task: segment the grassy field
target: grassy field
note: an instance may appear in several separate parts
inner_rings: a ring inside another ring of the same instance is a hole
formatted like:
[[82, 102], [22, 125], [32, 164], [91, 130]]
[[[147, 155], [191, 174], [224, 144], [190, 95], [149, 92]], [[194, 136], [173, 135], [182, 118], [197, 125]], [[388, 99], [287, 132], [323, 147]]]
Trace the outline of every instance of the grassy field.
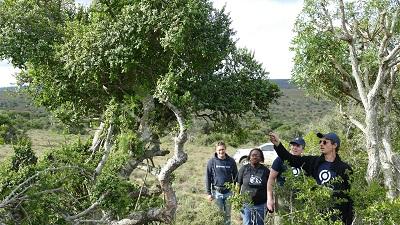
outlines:
[[[54, 131], [48, 130], [42, 130], [37, 129], [33, 130], [28, 130], [27, 134], [30, 138], [32, 142], [32, 149], [35, 151], [36, 155], [40, 157], [42, 153], [50, 149], [55, 148], [63, 144], [68, 143], [79, 138], [85, 141], [88, 137], [88, 135], [75, 135], [71, 134], [65, 135]], [[11, 145], [0, 145], [0, 162], [6, 157], [11, 155], [13, 150]]]

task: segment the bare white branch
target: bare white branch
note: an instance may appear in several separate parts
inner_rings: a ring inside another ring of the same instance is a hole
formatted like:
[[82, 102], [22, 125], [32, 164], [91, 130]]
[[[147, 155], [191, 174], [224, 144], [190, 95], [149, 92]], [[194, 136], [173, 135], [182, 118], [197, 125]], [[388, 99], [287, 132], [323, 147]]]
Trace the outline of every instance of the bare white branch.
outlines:
[[385, 19], [387, 15], [386, 12], [382, 12], [384, 13], [381, 13], [381, 17], [379, 22], [380, 26], [380, 28], [384, 30], [385, 31], [384, 34], [385, 34], [383, 38], [380, 43], [378, 54], [379, 54], [378, 56], [382, 58], [384, 57], [385, 52], [388, 45], [389, 37], [390, 39], [390, 34], [388, 29], [386, 29]]
[[391, 68], [399, 68], [400, 66], [400, 57], [398, 58], [397, 59], [392, 61], [392, 62], [389, 63], [388, 67]]
[[357, 90], [360, 97], [361, 101], [363, 104], [364, 108], [368, 105], [367, 96], [367, 95], [364, 84], [361, 78], [362, 77], [361, 74], [359, 67], [358, 56], [357, 58], [356, 48], [354, 42], [351, 42], [349, 45], [350, 59], [352, 67], [352, 74], [355, 79], [357, 87]]
[[81, 212], [75, 215], [71, 216], [67, 216], [66, 215], [65, 220], [72, 222], [86, 215], [91, 212], [98, 207], [100, 203], [105, 196], [105, 194], [104, 194], [100, 196], [100, 198], [89, 207]]
[[399, 56], [400, 50], [400, 44], [396, 45], [398, 46], [395, 46], [383, 60], [384, 63], [390, 61], [394, 60], [396, 57], [396, 60]]
[[154, 208], [144, 212], [136, 212], [129, 215], [128, 218], [125, 218], [121, 220], [115, 221], [111, 221], [110, 224], [113, 225], [127, 225], [144, 224], [145, 222], [156, 221], [161, 221], [159, 222], [165, 221], [165, 213], [164, 209], [158, 208]]
[[345, 8], [343, 0], [340, 0], [339, 3], [340, 12], [341, 18], [341, 26], [344, 33], [344, 37], [342, 39], [347, 41], [350, 42], [352, 41], [352, 36], [350, 34], [349, 30], [347, 29], [346, 22], [347, 24], [346, 19]]
[[159, 147], [158, 145], [149, 150], [146, 150], [143, 155], [138, 158], [136, 157], [131, 157], [128, 161], [122, 168], [120, 172], [120, 175], [124, 177], [129, 177], [133, 170], [138, 167], [139, 164], [142, 163], [143, 160], [151, 158], [155, 156], [164, 156], [170, 153], [168, 150], [162, 150], [157, 147]]
[[[322, 1], [321, 4], [320, 4], [325, 16], [328, 21], [329, 25], [329, 29], [333, 32], [334, 32], [334, 28], [332, 19], [326, 6]], [[318, 24], [317, 22], [316, 24]]]
[[393, 16], [390, 27], [390, 33], [393, 34], [397, 23], [399, 18], [398, 19], [400, 10], [398, 8], [393, 15]]
[[342, 115], [343, 117], [347, 119], [357, 127], [365, 134], [367, 131], [365, 125], [364, 125], [359, 121], [353, 117], [347, 114], [343, 109], [342, 105], [340, 103], [339, 105], [339, 111]]
[[381, 61], [379, 65], [378, 73], [375, 82], [372, 87], [368, 94], [368, 99], [370, 100], [374, 98], [376, 98], [378, 92], [382, 86], [384, 82], [389, 73], [389, 71], [387, 71], [387, 63], [388, 63], [385, 59], [384, 55], [387, 50], [387, 48], [391, 35], [386, 27], [386, 22], [387, 13], [382, 11], [381, 15], [380, 24], [382, 28], [385, 32], [384, 31], [384, 36], [380, 43], [380, 45], [378, 55]]
[[100, 137], [104, 129], [105, 123], [103, 122], [101, 122], [99, 126], [96, 130], [95, 134], [92, 141], [92, 146], [90, 147], [90, 151], [95, 152], [98, 148], [100, 144]]
[[107, 136], [105, 141], [104, 148], [105, 150], [101, 160], [98, 164], [93, 175], [94, 179], [100, 174], [108, 158], [111, 151], [112, 146], [111, 141], [113, 130], [113, 125], [111, 122], [108, 129]]

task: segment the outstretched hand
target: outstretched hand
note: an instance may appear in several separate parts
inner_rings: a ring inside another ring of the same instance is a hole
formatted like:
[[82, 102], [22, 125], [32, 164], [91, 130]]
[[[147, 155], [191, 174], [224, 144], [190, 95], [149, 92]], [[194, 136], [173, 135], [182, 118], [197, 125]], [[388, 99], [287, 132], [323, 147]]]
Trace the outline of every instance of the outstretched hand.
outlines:
[[270, 141], [276, 146], [278, 146], [280, 144], [280, 140], [278, 135], [276, 133], [272, 132], [270, 132], [269, 135]]

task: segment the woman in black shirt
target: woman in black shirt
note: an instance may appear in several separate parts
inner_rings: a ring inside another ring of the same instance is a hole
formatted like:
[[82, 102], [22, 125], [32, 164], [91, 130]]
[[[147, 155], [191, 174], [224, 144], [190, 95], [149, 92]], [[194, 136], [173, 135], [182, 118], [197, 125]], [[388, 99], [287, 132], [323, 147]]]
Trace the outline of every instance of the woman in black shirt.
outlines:
[[263, 154], [261, 150], [257, 148], [250, 150], [248, 160], [250, 163], [241, 167], [238, 174], [238, 180], [237, 182], [240, 187], [240, 193], [249, 195], [252, 202], [244, 204], [242, 212], [243, 225], [264, 225], [265, 210], [265, 206], [267, 201], [267, 183], [270, 172], [268, 168], [261, 164], [264, 160]]

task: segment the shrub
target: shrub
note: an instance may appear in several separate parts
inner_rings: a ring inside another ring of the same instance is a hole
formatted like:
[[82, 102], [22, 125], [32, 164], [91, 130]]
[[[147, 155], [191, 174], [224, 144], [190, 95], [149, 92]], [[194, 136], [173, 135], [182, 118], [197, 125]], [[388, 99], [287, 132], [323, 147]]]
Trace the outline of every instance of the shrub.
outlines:
[[[31, 150], [31, 143], [27, 140], [22, 140], [15, 147], [15, 155], [3, 162], [0, 166], [0, 203], [4, 203], [10, 194], [19, 196], [0, 210], [0, 222], [7, 224], [71, 224], [65, 218], [69, 215], [76, 215], [89, 207], [98, 201], [99, 206], [89, 214], [94, 217], [101, 214], [100, 210], [108, 210], [110, 218], [121, 218], [135, 210], [143, 210], [162, 205], [164, 201], [157, 195], [135, 197], [138, 192], [139, 186], [132, 181], [119, 175], [120, 169], [126, 162], [130, 153], [125, 149], [115, 148], [111, 150], [110, 156], [101, 174], [95, 180], [93, 175], [96, 167], [102, 156], [101, 150], [96, 153], [87, 150], [91, 147], [89, 141], [83, 143], [79, 140], [74, 143], [46, 152], [39, 161]], [[138, 148], [136, 153], [142, 152]], [[134, 146], [139, 148], [140, 144]], [[134, 141], [133, 137], [129, 141]]]
[[17, 171], [22, 167], [36, 164], [37, 160], [37, 158], [32, 149], [32, 145], [31, 141], [27, 138], [21, 138], [14, 146], [13, 144], [14, 154], [11, 159], [12, 161], [12, 170]]
[[285, 178], [285, 182], [283, 186], [276, 185], [274, 189], [278, 198], [282, 204], [277, 212], [281, 219], [281, 223], [286, 225], [293, 224], [326, 225], [329, 224], [334, 224], [341, 225], [340, 221], [333, 222], [331, 218], [337, 214], [337, 211], [332, 210], [331, 206], [336, 202], [332, 196], [333, 190], [329, 187], [318, 185], [314, 179], [303, 174], [295, 177], [290, 169], [282, 173]]

